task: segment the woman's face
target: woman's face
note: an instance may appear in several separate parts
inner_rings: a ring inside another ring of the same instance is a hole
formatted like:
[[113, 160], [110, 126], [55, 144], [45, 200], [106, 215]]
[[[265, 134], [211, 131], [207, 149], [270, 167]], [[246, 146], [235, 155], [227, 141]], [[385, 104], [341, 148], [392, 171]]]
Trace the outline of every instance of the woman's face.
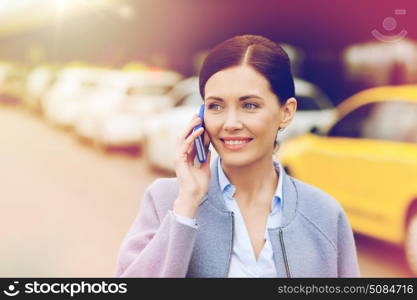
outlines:
[[255, 162], [267, 156], [272, 157], [274, 141], [279, 127], [287, 126], [292, 117], [296, 107], [296, 100], [292, 98], [295, 102], [294, 111], [289, 110], [279, 104], [278, 97], [271, 91], [269, 81], [262, 75], [249, 66], [244, 65], [225, 69], [216, 73], [210, 77], [205, 86], [205, 113], [204, 120], [206, 130], [218, 154], [226, 164], [236, 166], [244, 166]]

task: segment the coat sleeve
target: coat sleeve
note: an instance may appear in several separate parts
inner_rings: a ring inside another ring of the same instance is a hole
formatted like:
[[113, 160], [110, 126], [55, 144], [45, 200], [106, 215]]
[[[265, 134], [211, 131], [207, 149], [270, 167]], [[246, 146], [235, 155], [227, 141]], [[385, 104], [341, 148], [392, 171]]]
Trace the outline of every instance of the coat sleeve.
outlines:
[[345, 213], [341, 211], [338, 218], [338, 246], [337, 244], [338, 252], [338, 277], [360, 277], [359, 265], [358, 264], [356, 248], [353, 233]]
[[146, 191], [142, 201], [140, 211], [128, 231], [123, 241], [119, 250], [116, 267], [115, 277], [185, 277], [187, 272], [195, 242], [198, 229], [177, 221], [172, 210], [168, 210], [160, 222], [155, 206], [154, 198], [152, 190], [158, 188], [155, 181]]

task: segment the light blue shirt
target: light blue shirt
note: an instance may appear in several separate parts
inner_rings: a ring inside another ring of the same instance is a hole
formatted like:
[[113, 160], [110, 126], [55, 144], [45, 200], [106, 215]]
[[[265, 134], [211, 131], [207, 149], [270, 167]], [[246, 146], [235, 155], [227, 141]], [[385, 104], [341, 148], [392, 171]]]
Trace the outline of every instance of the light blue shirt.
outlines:
[[[268, 233], [268, 228], [275, 228], [279, 226], [281, 222], [282, 202], [282, 177], [280, 175], [274, 197], [271, 202], [271, 212], [268, 217], [264, 235], [265, 243], [257, 261], [255, 255], [246, 226], [238, 205], [233, 196], [236, 190], [234, 186], [230, 183], [221, 166], [221, 159], [218, 159], [218, 177], [224, 200], [227, 208], [234, 213], [234, 237], [232, 253], [228, 277], [277, 277], [277, 274], [273, 257], [273, 252]], [[177, 221], [192, 227], [199, 228], [196, 219], [191, 219], [175, 214]], [[279, 165], [280, 174], [282, 174], [282, 166], [278, 162], [274, 162]]]
[[[232, 254], [228, 277], [277, 277], [277, 274], [273, 257], [273, 251], [267, 228], [275, 228], [279, 226], [281, 222], [282, 196], [282, 180], [280, 175], [274, 197], [271, 202], [271, 212], [268, 216], [264, 237], [265, 241], [264, 246], [259, 255], [258, 260], [256, 258], [245, 223], [237, 203], [233, 196], [236, 190], [234, 186], [230, 183], [221, 166], [221, 159], [218, 160], [218, 168], [219, 182], [227, 208], [234, 213], [234, 237]], [[281, 165], [279, 164], [281, 175]]]

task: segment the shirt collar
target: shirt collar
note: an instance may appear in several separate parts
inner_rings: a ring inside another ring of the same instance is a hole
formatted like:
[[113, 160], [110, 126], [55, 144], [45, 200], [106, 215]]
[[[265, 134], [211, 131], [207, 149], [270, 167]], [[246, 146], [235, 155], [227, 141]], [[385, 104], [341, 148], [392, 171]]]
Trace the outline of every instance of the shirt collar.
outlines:
[[[223, 170], [221, 166], [221, 159], [219, 156], [218, 163], [218, 175], [220, 187], [223, 194], [227, 193], [230, 197], [231, 198], [235, 191], [235, 188], [228, 179]], [[283, 202], [282, 195], [282, 177], [283, 172], [281, 164], [277, 161], [274, 160], [273, 163], [276, 169], [278, 166], [279, 172], [279, 178], [276, 190], [274, 196], [274, 200], [271, 204], [271, 208], [273, 212], [276, 206], [282, 206], [282, 200]]]

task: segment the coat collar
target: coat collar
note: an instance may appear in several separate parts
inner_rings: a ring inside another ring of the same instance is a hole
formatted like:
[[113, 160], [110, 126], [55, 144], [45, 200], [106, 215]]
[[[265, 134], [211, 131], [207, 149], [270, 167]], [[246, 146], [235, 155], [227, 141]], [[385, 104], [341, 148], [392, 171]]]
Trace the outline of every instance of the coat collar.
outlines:
[[[297, 203], [297, 192], [293, 182], [290, 177], [285, 171], [284, 168], [279, 168], [278, 163], [273, 163], [278, 173], [279, 171], [279, 176], [282, 176], [282, 197], [283, 199], [281, 228], [288, 225], [294, 217], [296, 213]], [[223, 195], [220, 186], [218, 174], [218, 163], [219, 157], [217, 157], [215, 162], [211, 166], [211, 179], [210, 181], [207, 195], [202, 199], [207, 201], [216, 208], [221, 211], [227, 213], [229, 212], [224, 202]]]
[[[231, 212], [227, 209], [219, 183], [217, 161], [211, 165], [211, 180], [209, 184], [208, 192], [202, 201], [196, 217], [199, 228], [187, 275], [187, 277], [226, 277], [231, 259], [233, 244], [233, 217]], [[281, 226], [269, 229], [270, 238], [274, 254], [274, 260], [278, 277], [284, 277], [289, 275], [285, 272], [284, 257], [285, 250], [283, 247], [282, 233], [296, 215], [297, 199], [297, 192], [294, 184], [290, 176], [283, 171], [279, 176], [283, 176], [283, 201], [281, 221]]]

